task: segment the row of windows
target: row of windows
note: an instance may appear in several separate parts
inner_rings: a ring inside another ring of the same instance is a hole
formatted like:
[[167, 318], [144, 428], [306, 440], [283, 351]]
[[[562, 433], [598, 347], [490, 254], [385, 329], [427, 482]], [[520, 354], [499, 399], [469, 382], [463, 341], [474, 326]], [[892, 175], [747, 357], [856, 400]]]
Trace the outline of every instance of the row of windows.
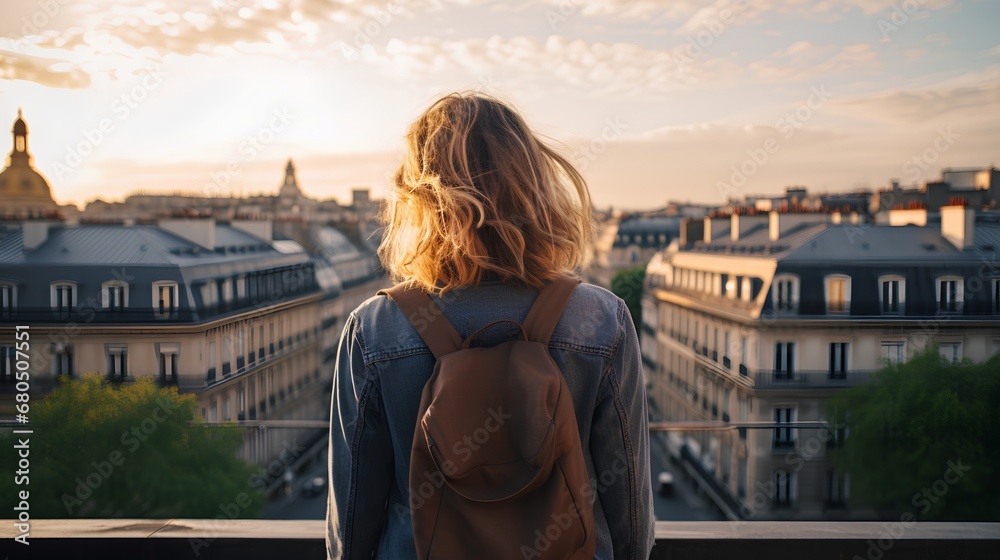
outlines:
[[[120, 381], [125, 379], [128, 375], [128, 344], [121, 344], [110, 343], [105, 345], [105, 372], [110, 379]], [[73, 345], [54, 343], [47, 347], [50, 365], [50, 373], [54, 376], [75, 376]], [[159, 380], [164, 383], [177, 384], [177, 361], [178, 345], [170, 343], [157, 343], [158, 369]], [[13, 346], [0, 346], [0, 382], [9, 382], [13, 380], [15, 351]]]
[[[757, 297], [762, 281], [756, 277], [696, 270], [677, 267], [665, 267], [658, 273], [650, 274], [647, 281], [651, 287], [671, 287], [749, 302]], [[823, 284], [826, 312], [832, 314], [849, 313], [851, 304], [852, 280], [850, 276], [839, 274], [825, 276]], [[879, 303], [882, 314], [905, 314], [906, 280], [900, 275], [884, 275], [879, 278]], [[964, 280], [961, 276], [947, 275], [935, 279], [935, 302], [937, 309], [943, 312], [961, 312], [964, 301]], [[799, 306], [800, 284], [798, 275], [783, 273], [775, 276], [773, 281], [772, 298], [774, 309], [780, 312], [796, 312]], [[991, 308], [993, 313], [1000, 314], [1000, 278], [993, 278], [989, 285], [992, 301]]]
[[[797, 369], [797, 346], [795, 342], [775, 342], [774, 347], [773, 372], [778, 379], [793, 379]], [[850, 342], [830, 342], [829, 347], [828, 371], [831, 379], [840, 379], [845, 378], [850, 367]], [[906, 361], [906, 340], [883, 340], [880, 344], [880, 355], [883, 362], [890, 364], [898, 364]], [[959, 341], [940, 341], [938, 347], [941, 357], [953, 363], [961, 362], [963, 344]], [[994, 352], [1000, 351], [1000, 341], [994, 341]]]
[[[266, 299], [277, 300], [300, 289], [309, 282], [308, 267], [300, 267], [293, 269], [263, 271], [215, 280], [209, 280], [197, 287], [203, 308], [211, 308], [248, 298], [256, 301]], [[163, 318], [169, 318], [178, 307], [178, 283], [171, 281], [156, 281], [151, 284], [154, 312]], [[79, 307], [77, 283], [70, 281], [60, 281], [50, 284], [50, 306], [56, 313], [66, 315]], [[100, 308], [107, 310], [123, 310], [129, 308], [130, 285], [126, 282], [118, 280], [102, 282]], [[17, 287], [8, 283], [0, 283], [0, 316], [8, 316], [17, 306]], [[96, 301], [88, 307], [98, 307]]]
[[[896, 275], [879, 276], [879, 301], [880, 309], [883, 314], [905, 314], [906, 290], [906, 282], [903, 277]], [[964, 299], [964, 279], [959, 276], [948, 275], [937, 278], [935, 282], [935, 301], [938, 310], [946, 312], [961, 312]], [[848, 275], [828, 275], [824, 280], [824, 291], [827, 313], [848, 313], [850, 309], [852, 280]], [[772, 295], [775, 310], [793, 312], [798, 308], [800, 288], [798, 276], [786, 273], [777, 275], [774, 280]], [[1000, 313], [1000, 278], [996, 278], [991, 281], [992, 309], [993, 313]]]
[[663, 283], [664, 287], [668, 286], [748, 302], [758, 297], [763, 282], [760, 278], [746, 275], [737, 275], [675, 267], [671, 267], [669, 275], [651, 278], [651, 284]]
[[[778, 470], [773, 473], [771, 483], [771, 502], [775, 508], [791, 508], [798, 502], [798, 480], [797, 473], [793, 471]], [[850, 479], [847, 473], [842, 474], [830, 469], [826, 474], [824, 489], [824, 500], [827, 508], [845, 508], [849, 495]], [[745, 497], [745, 486], [738, 488], [741, 497]]]
[[[50, 284], [50, 308], [58, 314], [67, 314], [79, 307], [77, 283], [70, 281], [61, 281]], [[167, 317], [177, 309], [178, 295], [178, 284], [172, 281], [156, 281], [151, 284], [151, 295], [156, 315]], [[101, 309], [112, 310], [123, 310], [129, 307], [129, 284], [123, 281], [114, 280], [101, 283]], [[0, 284], [0, 316], [8, 316], [17, 306], [17, 288], [10, 284]]]
[[640, 243], [644, 241], [651, 244], [658, 241], [661, 244], [666, 244], [668, 239], [667, 233], [654, 234], [650, 233], [648, 234], [620, 234], [616, 235], [616, 242], [628, 244], [629, 243]]

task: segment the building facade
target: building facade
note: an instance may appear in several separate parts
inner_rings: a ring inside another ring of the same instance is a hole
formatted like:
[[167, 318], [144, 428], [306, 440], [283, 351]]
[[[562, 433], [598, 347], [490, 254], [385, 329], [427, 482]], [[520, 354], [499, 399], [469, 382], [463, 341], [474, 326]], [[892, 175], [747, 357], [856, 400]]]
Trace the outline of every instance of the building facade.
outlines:
[[760, 424], [753, 427], [671, 434], [666, 441], [674, 456], [688, 464], [705, 489], [732, 519], [844, 519], [868, 517], [872, 512], [849, 510], [850, 474], [837, 472], [827, 455], [848, 436], [839, 425], [838, 416], [850, 412], [830, 410], [828, 399], [838, 390], [866, 382], [872, 372], [935, 343], [946, 359], [982, 361], [1000, 350], [1000, 225], [996, 218], [965, 207], [943, 207], [939, 222], [890, 226], [821, 213], [777, 213], [725, 217], [685, 223], [681, 241], [655, 256], [648, 266], [640, 338], [654, 420]]
[[[54, 388], [60, 376], [75, 377], [96, 371], [121, 384], [146, 376], [165, 386], [176, 386], [180, 392], [196, 394], [206, 423], [264, 420], [328, 420], [332, 367], [343, 321], [357, 301], [373, 294], [382, 279], [381, 271], [360, 253], [362, 271], [345, 284], [336, 270], [345, 264], [308, 251], [293, 240], [276, 238], [270, 221], [236, 220], [222, 224], [211, 219], [164, 219], [153, 225], [91, 224], [78, 225], [38, 220], [0, 225], [0, 408], [12, 408], [14, 325], [29, 325], [31, 336], [31, 388], [41, 394]], [[293, 442], [299, 447], [324, 440], [325, 429], [297, 427], [261, 430], [254, 427], [245, 431], [244, 459], [263, 465]]]

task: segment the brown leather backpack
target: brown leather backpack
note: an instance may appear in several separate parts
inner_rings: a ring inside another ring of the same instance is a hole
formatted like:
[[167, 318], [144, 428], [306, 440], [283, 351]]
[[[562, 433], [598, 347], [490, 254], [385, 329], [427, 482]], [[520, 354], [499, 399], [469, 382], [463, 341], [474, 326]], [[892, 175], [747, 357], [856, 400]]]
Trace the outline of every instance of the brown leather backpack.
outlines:
[[[398, 287], [381, 292], [392, 298], [415, 326], [437, 360], [432, 375], [423, 389], [411, 453], [410, 476], [410, 506], [417, 556], [421, 559], [593, 559], [595, 551], [593, 497], [571, 396], [566, 381], [547, 349], [550, 337], [579, 279], [558, 278], [542, 290], [522, 325], [514, 321], [499, 320], [478, 330], [464, 341], [430, 298], [422, 291]], [[491, 347], [469, 347], [473, 339], [486, 328], [502, 322], [516, 323], [520, 330], [520, 338]]]

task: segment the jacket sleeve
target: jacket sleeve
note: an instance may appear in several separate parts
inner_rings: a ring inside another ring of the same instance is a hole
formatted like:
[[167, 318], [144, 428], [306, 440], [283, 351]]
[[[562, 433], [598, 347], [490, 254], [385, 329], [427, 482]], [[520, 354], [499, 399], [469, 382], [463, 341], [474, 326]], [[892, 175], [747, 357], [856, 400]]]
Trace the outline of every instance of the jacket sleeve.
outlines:
[[328, 474], [330, 479], [327, 514], [327, 554], [329, 559], [348, 559], [371, 558], [378, 545], [385, 520], [388, 493], [393, 481], [393, 458], [390, 438], [381, 391], [374, 372], [365, 366], [363, 355], [364, 343], [356, 316], [352, 313], [347, 320], [340, 342], [333, 378], [333, 383]]
[[646, 398], [638, 340], [634, 325], [624, 302], [619, 301], [618, 318], [618, 330], [608, 369], [603, 372], [595, 410], [590, 444], [595, 466], [596, 488], [608, 525], [616, 559], [644, 560], [648, 558], [655, 540], [655, 520], [652, 507], [652, 489], [650, 475], [649, 438]]

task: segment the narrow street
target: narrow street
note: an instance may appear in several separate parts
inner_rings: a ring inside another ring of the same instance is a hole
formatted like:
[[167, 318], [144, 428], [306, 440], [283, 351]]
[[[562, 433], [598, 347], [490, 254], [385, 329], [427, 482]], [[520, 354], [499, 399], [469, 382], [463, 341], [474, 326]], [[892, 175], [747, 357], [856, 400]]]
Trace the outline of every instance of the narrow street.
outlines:
[[[700, 495], [691, 481], [683, 478], [683, 471], [670, 463], [665, 447], [655, 435], [651, 440], [651, 475], [654, 487], [654, 513], [658, 521], [698, 521], [725, 520], [724, 516], [714, 507], [708, 499]], [[325, 518], [328, 487], [315, 495], [307, 496], [302, 489], [316, 477], [326, 477], [326, 452], [319, 452], [317, 461], [303, 474], [297, 477], [293, 483], [294, 490], [289, 496], [279, 493], [266, 505], [263, 518], [268, 519], [321, 519]], [[659, 474], [665, 471], [674, 473], [674, 489], [670, 495], [664, 495], [659, 492], [657, 481]]]

